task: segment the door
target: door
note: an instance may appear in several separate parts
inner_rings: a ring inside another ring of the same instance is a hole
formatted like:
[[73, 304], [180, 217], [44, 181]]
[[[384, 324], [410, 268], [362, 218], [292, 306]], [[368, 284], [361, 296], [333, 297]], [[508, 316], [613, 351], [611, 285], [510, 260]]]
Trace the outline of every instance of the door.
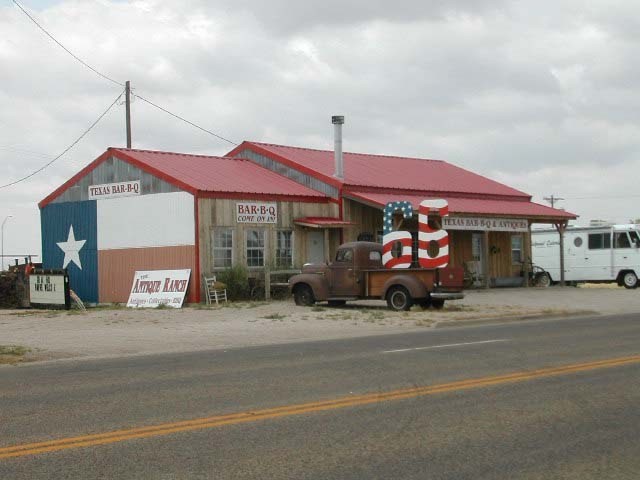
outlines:
[[622, 231], [620, 232], [614, 232], [614, 253], [612, 277], [617, 277], [618, 272], [625, 270], [633, 270], [638, 274], [638, 259], [639, 255], [637, 241], [637, 234], [634, 230], [630, 232]]
[[330, 270], [330, 293], [332, 296], [343, 297], [347, 296], [350, 297], [359, 295], [360, 291], [360, 284], [357, 280], [357, 273], [355, 269], [354, 254], [354, 250], [350, 248], [342, 248], [337, 251], [335, 260], [331, 263]]
[[307, 231], [306, 263], [325, 263], [324, 250], [324, 231], [322, 230]]
[[576, 280], [589, 280], [600, 281], [612, 279], [612, 256], [613, 254], [611, 242], [611, 231], [604, 231], [606, 232], [589, 233], [587, 237], [587, 248], [584, 252], [582, 267], [582, 274], [576, 274]]

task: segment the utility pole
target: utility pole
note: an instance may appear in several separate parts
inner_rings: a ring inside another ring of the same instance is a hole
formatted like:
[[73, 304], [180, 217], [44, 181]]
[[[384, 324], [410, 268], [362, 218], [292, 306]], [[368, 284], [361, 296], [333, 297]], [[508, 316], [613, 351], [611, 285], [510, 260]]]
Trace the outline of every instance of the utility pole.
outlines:
[[13, 215], [9, 215], [7, 216], [6, 216], [2, 223], [0, 228], [1, 230], [1, 244], [0, 261], [3, 263], [0, 263], [0, 271], [4, 271], [4, 226], [8, 219], [13, 217]]
[[551, 205], [552, 208], [556, 207], [555, 206], [555, 202], [557, 201], [564, 200], [566, 199], [555, 196], [553, 194], [549, 197], [543, 197], [544, 200], [548, 201]]
[[126, 136], [127, 148], [130, 149], [132, 145], [131, 140], [131, 128], [130, 95], [130, 81], [127, 80], [125, 84], [125, 99], [126, 121]]

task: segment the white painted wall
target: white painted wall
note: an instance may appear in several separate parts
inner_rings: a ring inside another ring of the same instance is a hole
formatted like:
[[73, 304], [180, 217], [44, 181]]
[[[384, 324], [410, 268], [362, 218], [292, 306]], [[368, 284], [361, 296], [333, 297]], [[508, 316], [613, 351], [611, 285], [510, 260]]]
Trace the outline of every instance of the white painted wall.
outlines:
[[174, 192], [101, 200], [97, 201], [97, 245], [99, 250], [186, 245], [195, 245], [195, 239], [194, 199], [191, 194], [184, 192]]

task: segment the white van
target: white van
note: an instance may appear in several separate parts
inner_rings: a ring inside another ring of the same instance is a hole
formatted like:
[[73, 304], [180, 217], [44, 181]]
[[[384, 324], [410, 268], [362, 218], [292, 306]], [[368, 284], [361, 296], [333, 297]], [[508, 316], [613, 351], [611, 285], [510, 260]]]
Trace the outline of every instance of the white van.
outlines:
[[[640, 238], [639, 225], [616, 225], [596, 227], [568, 227], [564, 236], [564, 246], [565, 280], [569, 282], [578, 282], [591, 281], [596, 282], [613, 281], [628, 288], [637, 288], [640, 271]], [[552, 281], [560, 281], [559, 233], [554, 229], [532, 231], [532, 261], [547, 271]]]

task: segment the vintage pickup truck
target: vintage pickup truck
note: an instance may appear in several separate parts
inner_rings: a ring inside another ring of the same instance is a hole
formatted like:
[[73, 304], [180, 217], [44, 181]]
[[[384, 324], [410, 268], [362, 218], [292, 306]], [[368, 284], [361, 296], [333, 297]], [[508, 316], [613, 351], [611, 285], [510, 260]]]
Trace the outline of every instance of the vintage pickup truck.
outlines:
[[463, 269], [459, 267], [448, 267], [433, 269], [418, 268], [398, 269], [385, 268], [382, 263], [382, 244], [370, 242], [352, 242], [341, 245], [337, 250], [335, 260], [329, 264], [305, 264], [301, 273], [290, 278], [289, 285], [297, 305], [309, 306], [319, 301], [326, 301], [333, 306], [343, 305], [346, 301], [362, 299], [385, 299], [389, 308], [396, 310], [409, 310], [415, 302], [424, 308], [442, 308], [445, 300], [462, 299]]

